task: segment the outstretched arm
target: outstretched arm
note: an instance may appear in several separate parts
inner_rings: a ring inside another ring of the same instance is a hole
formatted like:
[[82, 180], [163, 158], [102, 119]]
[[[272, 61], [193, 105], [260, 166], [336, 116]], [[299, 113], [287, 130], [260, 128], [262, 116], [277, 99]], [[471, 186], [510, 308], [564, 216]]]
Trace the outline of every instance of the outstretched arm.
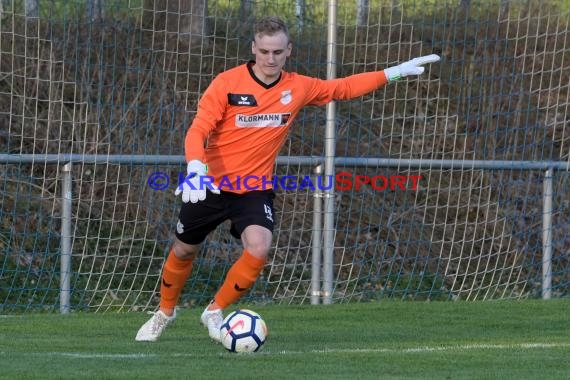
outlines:
[[[323, 81], [317, 80], [318, 83], [313, 82], [314, 88], [308, 93], [311, 100], [308, 104], [319, 105], [323, 105], [332, 100], [344, 100], [356, 98], [374, 91], [382, 87], [390, 82], [398, 80], [404, 77], [422, 74], [425, 70], [424, 65], [439, 61], [440, 57], [434, 54], [411, 59], [396, 66], [390, 67], [380, 71], [374, 71], [356, 74], [342, 78]], [[325, 86], [324, 92], [322, 86]]]

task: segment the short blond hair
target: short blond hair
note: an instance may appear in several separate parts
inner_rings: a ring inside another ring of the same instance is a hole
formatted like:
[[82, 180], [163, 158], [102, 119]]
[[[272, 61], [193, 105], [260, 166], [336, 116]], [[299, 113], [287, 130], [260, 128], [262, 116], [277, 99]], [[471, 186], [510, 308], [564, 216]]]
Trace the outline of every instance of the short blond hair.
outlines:
[[254, 37], [258, 35], [275, 35], [276, 33], [283, 32], [286, 36], [290, 43], [291, 40], [288, 28], [284, 21], [280, 18], [276, 16], [266, 16], [256, 22], [254, 32]]

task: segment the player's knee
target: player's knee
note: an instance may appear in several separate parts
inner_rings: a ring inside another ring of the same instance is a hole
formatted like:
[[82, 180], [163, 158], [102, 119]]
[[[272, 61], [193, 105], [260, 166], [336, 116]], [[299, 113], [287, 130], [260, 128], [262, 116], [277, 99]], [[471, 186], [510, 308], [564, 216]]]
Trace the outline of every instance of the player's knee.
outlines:
[[271, 244], [265, 239], [248, 239], [247, 241], [243, 241], [244, 245], [244, 249], [254, 256], [260, 259], [266, 259], [271, 248]]
[[266, 259], [271, 248], [272, 240], [272, 235], [271, 231], [263, 227], [257, 226], [248, 226], [242, 235], [242, 240], [244, 247], [244, 249], [254, 256], [260, 259]]
[[199, 245], [192, 245], [184, 243], [176, 238], [172, 247], [175, 255], [180, 259], [183, 260], [191, 259], [195, 259], [199, 251], [200, 247]]
[[263, 239], [250, 239], [244, 242], [244, 249], [248, 251], [252, 255], [260, 259], [266, 259], [271, 248], [271, 243]]
[[244, 248], [253, 256], [259, 259], [266, 260], [269, 252], [270, 247], [260, 246], [249, 246]]

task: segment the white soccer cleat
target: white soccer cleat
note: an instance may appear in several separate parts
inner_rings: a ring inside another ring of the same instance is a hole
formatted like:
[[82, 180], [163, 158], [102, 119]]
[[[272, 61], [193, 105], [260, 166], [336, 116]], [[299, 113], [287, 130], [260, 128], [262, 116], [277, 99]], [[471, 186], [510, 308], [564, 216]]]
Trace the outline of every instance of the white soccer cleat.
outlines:
[[176, 309], [171, 317], [168, 316], [160, 310], [152, 314], [153, 315], [146, 323], [142, 325], [137, 334], [135, 340], [138, 341], [156, 341], [160, 336], [165, 328], [176, 319]]
[[201, 323], [208, 329], [209, 335], [211, 339], [218, 343], [221, 342], [221, 333], [220, 329], [224, 318], [221, 309], [209, 310], [206, 308], [201, 316]]

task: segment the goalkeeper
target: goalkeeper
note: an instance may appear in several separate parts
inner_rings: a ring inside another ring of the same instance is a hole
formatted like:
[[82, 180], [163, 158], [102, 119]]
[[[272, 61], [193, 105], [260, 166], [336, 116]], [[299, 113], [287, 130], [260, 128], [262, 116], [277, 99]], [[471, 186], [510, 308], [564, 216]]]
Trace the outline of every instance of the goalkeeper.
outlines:
[[[287, 26], [278, 17], [265, 17], [256, 23], [251, 47], [254, 60], [223, 72], [214, 79], [199, 101], [197, 113], [187, 132], [184, 145], [188, 176], [175, 192], [182, 200], [174, 241], [162, 270], [159, 310], [138, 330], [136, 341], [156, 341], [167, 325], [176, 318], [176, 306], [184, 286], [191, 273], [193, 263], [206, 236], [227, 219], [231, 222], [230, 233], [242, 242], [243, 252], [227, 273], [223, 283], [201, 315], [201, 321], [214, 341], [220, 341], [220, 326], [223, 320], [223, 310], [236, 302], [252, 287], [266, 263], [271, 249], [274, 224], [273, 200], [275, 195], [267, 178], [272, 178], [275, 160], [295, 118], [303, 107], [308, 105], [321, 106], [331, 101], [357, 98], [403, 77], [421, 75], [424, 71], [423, 65], [438, 61], [440, 56], [432, 55], [416, 58], [385, 70], [358, 74], [339, 79], [323, 80], [282, 70], [292, 51], [292, 44]], [[247, 188], [240, 187], [239, 180], [251, 175]], [[213, 179], [212, 184], [202, 181], [206, 175]], [[265, 190], [247, 191], [252, 188]]]

